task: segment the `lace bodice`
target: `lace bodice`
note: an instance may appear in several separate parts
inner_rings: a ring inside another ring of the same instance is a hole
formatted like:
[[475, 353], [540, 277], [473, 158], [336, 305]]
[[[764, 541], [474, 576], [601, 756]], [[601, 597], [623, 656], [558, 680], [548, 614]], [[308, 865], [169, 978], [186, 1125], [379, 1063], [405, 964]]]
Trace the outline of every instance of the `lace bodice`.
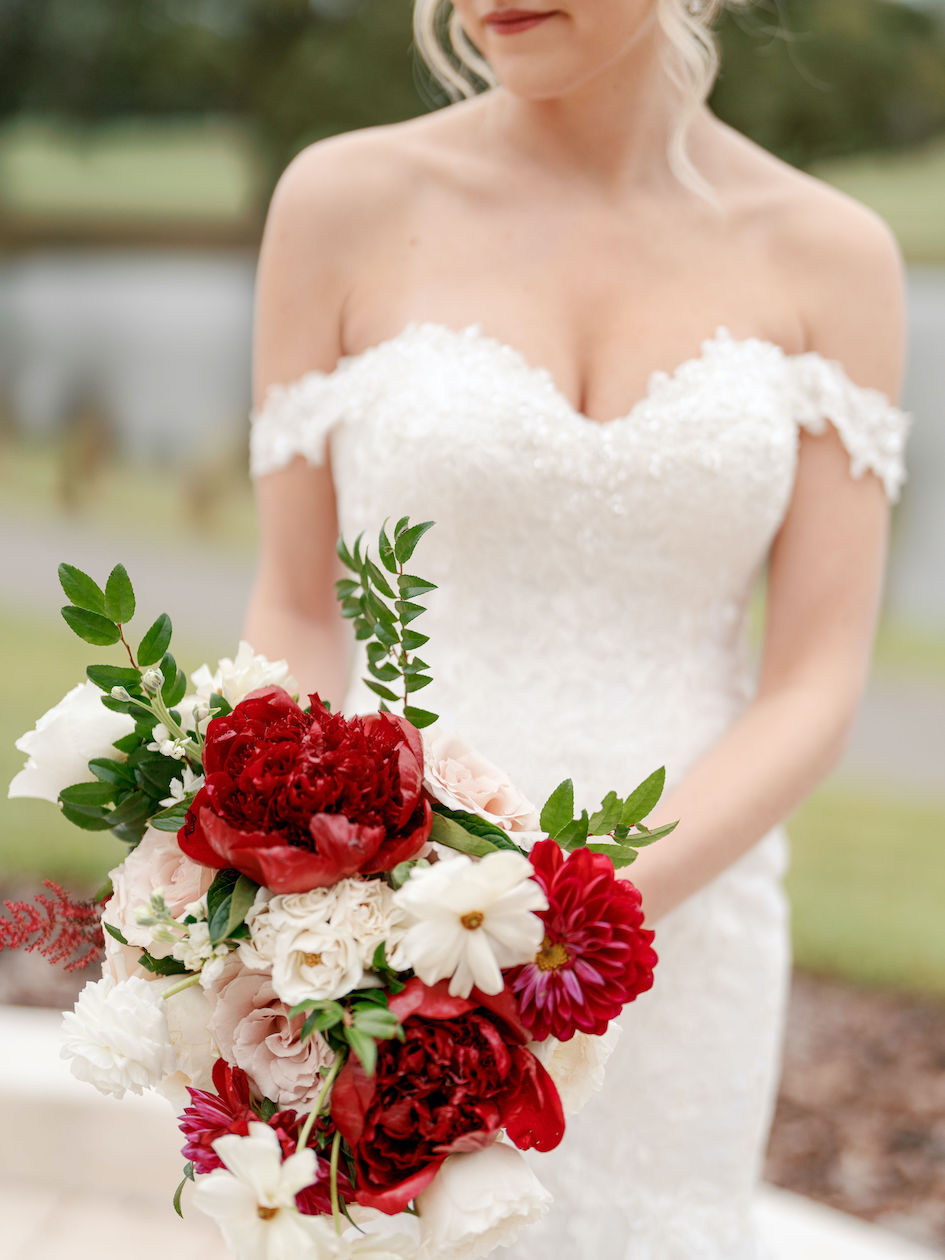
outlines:
[[[384, 517], [436, 521], [416, 553], [413, 570], [439, 584], [418, 627], [431, 637], [423, 651], [435, 680], [417, 699], [499, 765], [536, 802], [570, 773], [578, 807], [594, 808], [610, 787], [625, 792], [662, 763], [670, 786], [731, 724], [754, 690], [747, 627], [750, 592], [791, 500], [801, 431], [835, 426], [849, 453], [851, 475], [878, 474], [891, 500], [901, 491], [909, 416], [879, 392], [854, 385], [840, 364], [813, 353], [791, 355], [763, 339], [735, 339], [723, 325], [674, 373], [653, 372], [644, 397], [623, 417], [601, 425], [575, 411], [548, 373], [472, 325], [457, 331], [435, 323], [411, 323], [393, 338], [271, 391], [252, 419], [252, 472], [264, 476], [300, 455], [317, 464], [330, 452], [341, 530], [349, 540], [362, 530], [372, 546]], [[752, 1225], [751, 1204], [773, 1102], [789, 961], [787, 904], [779, 881], [788, 858], [784, 830], [777, 826], [730, 868], [657, 923], [657, 983], [621, 1015], [623, 1030], [601, 1094], [573, 1119], [563, 1147], [533, 1163], [557, 1200], [551, 1215], [504, 1260], [761, 1260], [766, 1254]], [[365, 666], [358, 644], [344, 710], [371, 711], [377, 699], [359, 682]]]

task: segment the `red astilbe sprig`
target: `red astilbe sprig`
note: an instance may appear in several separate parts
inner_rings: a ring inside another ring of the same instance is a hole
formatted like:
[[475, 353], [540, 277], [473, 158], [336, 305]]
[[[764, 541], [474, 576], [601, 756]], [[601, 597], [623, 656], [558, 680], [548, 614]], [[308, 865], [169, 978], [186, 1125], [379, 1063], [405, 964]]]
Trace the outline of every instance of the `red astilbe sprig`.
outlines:
[[62, 965], [67, 972], [82, 970], [101, 958], [104, 951], [99, 903], [92, 900], [75, 900], [54, 881], [44, 880], [48, 893], [36, 893], [32, 901], [4, 901], [8, 917], [0, 916], [0, 949], [21, 949], [27, 952], [39, 952], [51, 965]]

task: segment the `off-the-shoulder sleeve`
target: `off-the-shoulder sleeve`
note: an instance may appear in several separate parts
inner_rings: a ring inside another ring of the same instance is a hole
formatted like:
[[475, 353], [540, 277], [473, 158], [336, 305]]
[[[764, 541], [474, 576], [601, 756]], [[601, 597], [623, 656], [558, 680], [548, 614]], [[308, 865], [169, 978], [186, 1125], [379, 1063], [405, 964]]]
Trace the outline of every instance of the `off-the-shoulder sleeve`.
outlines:
[[329, 431], [345, 416], [346, 392], [338, 370], [327, 372], [313, 369], [292, 382], [270, 385], [260, 406], [250, 412], [250, 473], [254, 478], [287, 466], [296, 455], [302, 455], [310, 464], [324, 464]]
[[914, 419], [913, 415], [897, 406], [880, 390], [858, 385], [852, 381], [839, 361], [827, 359], [815, 351], [796, 355], [793, 361], [797, 391], [793, 401], [796, 422], [814, 434], [824, 432], [828, 423], [833, 424], [850, 456], [852, 476], [859, 477], [867, 470], [875, 472], [881, 479], [889, 499], [896, 503], [906, 477], [905, 452], [908, 435]]

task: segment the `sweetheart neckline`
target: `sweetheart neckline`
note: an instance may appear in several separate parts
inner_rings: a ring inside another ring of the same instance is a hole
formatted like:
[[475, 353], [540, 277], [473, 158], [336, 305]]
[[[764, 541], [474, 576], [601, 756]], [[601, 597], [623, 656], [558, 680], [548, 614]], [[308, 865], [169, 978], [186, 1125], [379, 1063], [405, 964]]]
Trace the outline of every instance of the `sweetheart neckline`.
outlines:
[[699, 352], [684, 359], [670, 371], [655, 368], [649, 375], [644, 392], [625, 413], [607, 420], [596, 420], [576, 408], [560, 388], [550, 369], [533, 363], [515, 346], [483, 331], [480, 321], [470, 322], [458, 328], [436, 320], [409, 320], [395, 333], [358, 351], [340, 355], [332, 369], [310, 369], [286, 382], [271, 383], [259, 408], [252, 409], [252, 418], [256, 419], [263, 413], [271, 397], [293, 394], [310, 382], [329, 380], [395, 348], [417, 334], [434, 333], [457, 343], [468, 341], [505, 357], [526, 379], [540, 383], [557, 410], [579, 430], [607, 433], [632, 424], [640, 412], [657, 402], [660, 387], [668, 389], [679, 383], [686, 374], [710, 360], [711, 355], [726, 346], [735, 349], [760, 349], [774, 356], [778, 363], [795, 364], [816, 363], [836, 374], [844, 385], [866, 401], [901, 414], [903, 409], [881, 390], [854, 382], [840, 361], [827, 357], [815, 350], [791, 352], [776, 342], [756, 336], [734, 337], [726, 324], [720, 323], [701, 341]]
[[548, 367], [531, 362], [522, 351], [510, 343], [483, 331], [481, 322], [473, 321], [457, 328], [436, 320], [409, 320], [395, 333], [358, 351], [340, 356], [333, 369], [325, 371], [314, 369], [298, 378], [293, 384], [308, 377], [330, 377], [346, 364], [353, 364], [393, 347], [412, 334], [431, 331], [460, 341], [466, 339], [506, 356], [524, 376], [541, 382], [551, 398], [565, 414], [579, 425], [602, 431], [631, 422], [641, 410], [653, 402], [658, 386], [676, 383], [691, 368], [706, 361], [711, 351], [726, 343], [739, 347], [755, 346], [766, 347], [786, 359], [798, 358], [815, 352], [788, 352], [776, 342], [753, 336], [734, 338], [725, 323], [717, 324], [713, 332], [701, 340], [699, 352], [680, 361], [671, 370], [655, 369], [649, 373], [643, 393], [626, 412], [605, 420], [597, 420], [575, 407], [557, 383], [555, 376]]

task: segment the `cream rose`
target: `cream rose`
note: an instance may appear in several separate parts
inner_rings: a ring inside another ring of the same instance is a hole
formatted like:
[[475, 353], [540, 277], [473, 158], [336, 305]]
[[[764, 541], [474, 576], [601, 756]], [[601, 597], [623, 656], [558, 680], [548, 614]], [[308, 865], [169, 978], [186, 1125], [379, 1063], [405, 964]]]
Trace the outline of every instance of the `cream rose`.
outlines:
[[578, 1031], [569, 1041], [559, 1041], [552, 1036], [541, 1042], [531, 1042], [529, 1047], [541, 1061], [551, 1077], [558, 1091], [566, 1118], [574, 1115], [603, 1087], [606, 1065], [621, 1033], [620, 1025], [612, 1021], [600, 1037]]
[[281, 1107], [312, 1101], [320, 1086], [319, 1068], [329, 1066], [335, 1056], [318, 1032], [303, 1044], [299, 1040], [302, 1017], [290, 1018], [287, 1005], [281, 1001], [266, 976], [240, 970], [234, 975], [231, 963], [219, 984], [210, 988], [214, 999], [209, 1028], [222, 1056], [247, 1072], [257, 1090]]
[[535, 807], [510, 781], [507, 775], [458, 736], [432, 727], [422, 731], [424, 755], [424, 788], [440, 803], [451, 809], [473, 813], [508, 831], [533, 831], [539, 828], [539, 818]]
[[540, 1219], [548, 1210], [552, 1197], [535, 1175], [521, 1154], [511, 1145], [498, 1141], [482, 1150], [448, 1156], [429, 1185], [417, 1198], [422, 1244], [421, 1254], [446, 1254], [453, 1260], [469, 1260], [486, 1255], [498, 1246], [511, 1244], [527, 1226]]
[[175, 833], [148, 828], [138, 845], [118, 868], [111, 872], [113, 895], [104, 906], [103, 919], [118, 929], [130, 944], [146, 948], [158, 957], [170, 953], [171, 943], [158, 944], [152, 941], [152, 929], [138, 924], [135, 918], [135, 909], [148, 903], [152, 893], [160, 887], [170, 913], [176, 918], [182, 914], [190, 903], [201, 900], [210, 886], [217, 871], [193, 861], [180, 850]]
[[25, 766], [13, 779], [8, 790], [8, 797], [31, 797], [56, 802], [61, 789], [73, 784], [92, 781], [94, 777], [88, 770], [88, 760], [116, 756], [113, 742], [134, 730], [134, 721], [130, 716], [112, 712], [101, 703], [103, 692], [88, 680], [75, 687], [56, 705], [39, 718], [33, 731], [28, 732], [15, 741], [15, 747], [29, 756]]
[[[169, 1041], [174, 1055], [174, 1071], [157, 1083], [156, 1088], [179, 1112], [190, 1103], [187, 1086], [212, 1091], [212, 1068], [220, 1053], [209, 1030], [211, 1006], [205, 993], [199, 986], [192, 986], [164, 1000], [162, 996]], [[162, 994], [180, 980], [179, 976], [157, 978], [153, 983]]]

